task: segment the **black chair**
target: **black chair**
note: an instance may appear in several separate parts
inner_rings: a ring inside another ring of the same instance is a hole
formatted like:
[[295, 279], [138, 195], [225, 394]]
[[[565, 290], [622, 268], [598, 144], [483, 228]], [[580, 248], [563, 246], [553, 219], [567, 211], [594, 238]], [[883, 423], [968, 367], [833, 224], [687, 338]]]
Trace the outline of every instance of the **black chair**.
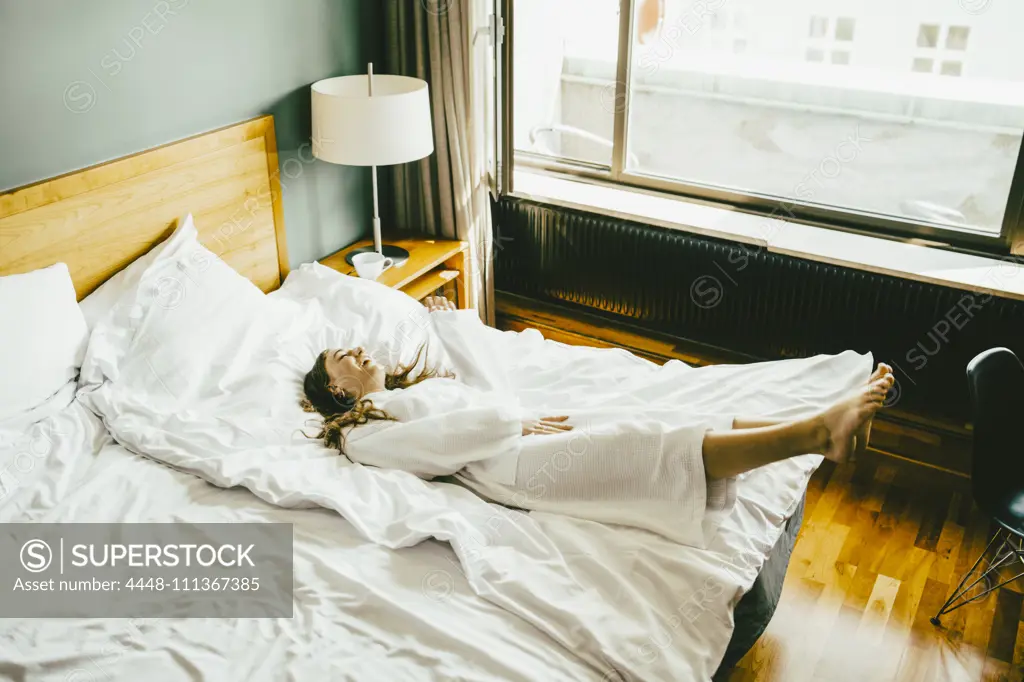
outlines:
[[[940, 617], [967, 604], [981, 599], [991, 592], [1024, 576], [1024, 450], [1020, 425], [1016, 421], [1024, 404], [1024, 367], [1013, 352], [1005, 348], [994, 348], [980, 354], [968, 364], [967, 375], [973, 415], [974, 435], [971, 485], [975, 503], [999, 525], [987, 547], [931, 622], [938, 626]], [[995, 585], [1002, 569], [1019, 563], [1020, 573]], [[984, 583], [984, 589], [972, 596], [968, 596], [978, 583]], [[988, 567], [975, 578], [980, 565], [988, 557]]]

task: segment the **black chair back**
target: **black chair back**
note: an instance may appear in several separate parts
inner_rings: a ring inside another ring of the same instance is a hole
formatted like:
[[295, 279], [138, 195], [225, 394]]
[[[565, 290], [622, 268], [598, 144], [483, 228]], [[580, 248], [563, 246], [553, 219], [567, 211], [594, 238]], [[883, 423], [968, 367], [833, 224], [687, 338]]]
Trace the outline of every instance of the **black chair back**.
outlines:
[[974, 432], [972, 467], [972, 487], [976, 504], [997, 519], [1002, 516], [999, 502], [1005, 501], [1007, 495], [1024, 489], [1024, 391], [1024, 366], [1011, 350], [1004, 348], [993, 348], [978, 355], [968, 365], [967, 374], [973, 414]]

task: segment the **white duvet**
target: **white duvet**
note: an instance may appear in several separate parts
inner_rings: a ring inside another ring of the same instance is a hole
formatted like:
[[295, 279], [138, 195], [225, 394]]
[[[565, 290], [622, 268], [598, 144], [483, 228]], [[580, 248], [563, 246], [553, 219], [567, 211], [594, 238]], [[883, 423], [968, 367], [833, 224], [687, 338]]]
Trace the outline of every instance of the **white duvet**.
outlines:
[[[423, 481], [410, 474], [354, 465], [301, 433], [309, 417], [298, 408], [301, 377], [322, 348], [363, 345], [386, 364], [408, 356], [420, 342], [429, 341], [433, 357], [469, 382], [506, 382], [524, 407], [543, 411], [554, 402], [595, 409], [628, 400], [677, 401], [700, 413], [791, 417], [819, 407], [868, 377], [872, 360], [854, 353], [744, 367], [689, 368], [677, 362], [659, 367], [621, 351], [572, 348], [543, 340], [536, 332], [500, 333], [467, 318], [457, 322], [469, 342], [445, 344], [424, 312], [402, 294], [313, 265], [294, 271], [281, 291], [267, 297], [234, 281], [215, 264], [191, 271], [180, 263], [158, 263], [144, 276], [137, 298], [97, 326], [83, 372], [82, 401], [99, 414], [114, 437], [129, 449], [222, 487], [243, 486], [270, 505], [285, 508], [325, 508], [341, 514], [360, 536], [382, 547], [421, 549], [430, 537], [450, 544], [459, 560], [440, 568], [425, 566], [417, 588], [421, 596], [468, 589], [512, 617], [518, 628], [535, 629], [551, 642], [551, 656], [567, 662], [565, 675], [529, 674], [515, 662], [519, 654], [505, 647], [507, 669], [496, 671], [494, 650], [480, 651], [481, 669], [450, 673], [430, 658], [444, 659], [452, 642], [447, 635], [401, 676], [355, 676], [351, 679], [556, 679], [707, 680], [718, 666], [732, 631], [732, 608], [752, 583], [821, 458], [812, 455], [766, 467], [739, 480], [736, 505], [704, 550], [681, 546], [652, 533], [543, 513], [525, 514], [489, 504], [458, 484]], [[453, 603], [440, 622], [412, 622], [423, 634], [462, 623], [466, 645], [477, 649], [476, 629]], [[251, 628], [284, 634], [292, 627], [265, 622]], [[171, 300], [160, 282], [179, 277]], [[376, 631], [411, 625], [387, 622], [369, 625]], [[330, 617], [347, 618], [345, 607], [336, 607]], [[283, 660], [300, 664], [294, 649]]]
[[182, 620], [82, 619], [0, 619], [0, 680], [23, 682], [94, 682], [142, 680], [146, 682], [340, 680], [582, 680], [592, 676], [589, 667], [529, 624], [476, 597], [459, 574], [456, 557], [444, 544], [429, 542], [394, 553], [362, 537], [356, 529], [328, 510], [288, 510], [261, 502], [245, 489], [224, 490], [115, 445], [97, 416], [67, 395], [48, 410], [49, 416], [23, 432], [0, 431], [0, 522], [273, 522], [293, 524], [295, 555], [294, 618], [267, 620], [235, 619]]

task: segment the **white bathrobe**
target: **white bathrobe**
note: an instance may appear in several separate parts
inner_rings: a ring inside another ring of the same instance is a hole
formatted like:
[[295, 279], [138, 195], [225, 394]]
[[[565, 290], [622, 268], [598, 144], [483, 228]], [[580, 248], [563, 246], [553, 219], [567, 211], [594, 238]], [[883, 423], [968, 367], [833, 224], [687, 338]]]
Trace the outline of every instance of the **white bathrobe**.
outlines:
[[[854, 353], [761, 363], [694, 368], [675, 360], [660, 366], [622, 350], [572, 347], [545, 340], [536, 331], [500, 332], [481, 324], [474, 311], [432, 313], [432, 333], [431, 364], [453, 370], [458, 379], [433, 379], [404, 390], [373, 394], [373, 402], [400, 420], [359, 426], [348, 435], [347, 454], [355, 462], [411, 472], [425, 479], [451, 474], [481, 495], [499, 504], [644, 529], [692, 546], [706, 546], [733, 505], [736, 496], [734, 479], [708, 480], [703, 467], [703, 438], [709, 430], [730, 430], [735, 416], [795, 419], [816, 412], [867, 379], [872, 367], [872, 357]], [[567, 415], [574, 430], [565, 434], [521, 436], [523, 419]]]
[[[454, 379], [433, 378], [405, 389], [372, 394], [367, 398], [396, 418], [397, 422], [376, 422], [353, 429], [347, 439], [346, 454], [355, 462], [384, 468], [404, 470], [426, 479], [451, 474], [489, 500], [508, 506], [555, 513], [649, 530], [686, 545], [704, 546], [735, 501], [735, 480], [707, 480], [702, 462], [702, 442], [706, 430], [731, 428], [731, 418], [687, 419], [683, 409], [647, 408], [577, 409], [570, 405], [547, 414], [532, 414], [520, 407], [511, 395], [482, 391]], [[569, 414], [573, 432], [522, 436], [523, 419]]]
[[[630, 355], [636, 370], [621, 376], [608, 376], [608, 353], [627, 355], [624, 351], [576, 348], [566, 355], [567, 365], [538, 365], [527, 343], [482, 325], [472, 311], [433, 313], [434, 332], [444, 349], [430, 349], [433, 361], [455, 371], [458, 379], [430, 379], [407, 389], [372, 394], [369, 398], [399, 421], [371, 423], [351, 430], [345, 451], [352, 461], [384, 468], [404, 470], [426, 479], [451, 474], [487, 499], [511, 507], [554, 513], [648, 530], [685, 544], [704, 547], [736, 500], [734, 479], [708, 480], [703, 467], [702, 446], [705, 432], [732, 427], [733, 415], [700, 410], [693, 397], [666, 398], [665, 385], [678, 382], [691, 368], [677, 361], [664, 368]], [[574, 430], [563, 434], [522, 436], [523, 420], [566, 415]], [[527, 408], [515, 396], [525, 396]]]

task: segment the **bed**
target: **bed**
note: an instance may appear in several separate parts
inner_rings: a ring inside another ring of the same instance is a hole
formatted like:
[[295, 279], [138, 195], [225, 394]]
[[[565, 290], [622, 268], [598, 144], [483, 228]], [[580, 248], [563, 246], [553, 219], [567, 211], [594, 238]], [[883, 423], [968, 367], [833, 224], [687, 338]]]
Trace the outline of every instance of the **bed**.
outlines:
[[[718, 667], [734, 664], [763, 630], [775, 609], [800, 518], [803, 492], [817, 459], [802, 459], [743, 480], [738, 507], [709, 552], [669, 546], [645, 536], [547, 515], [509, 514], [518, 538], [501, 553], [469, 543], [475, 513], [498, 513], [457, 485], [439, 483], [423, 490], [458, 509], [460, 527], [441, 525], [394, 537], [406, 517], [367, 527], [348, 499], [332, 506], [301, 501], [291, 507], [240, 479], [219, 479], [205, 470], [159, 463], [150, 443], [134, 435], [112, 412], [102, 419], [79, 398], [56, 403], [34, 426], [0, 440], [0, 463], [9, 462], [46, 428], [63, 434], [0, 501], [1, 521], [275, 521], [295, 524], [295, 617], [288, 621], [89, 621], [7, 620], [0, 623], [0, 671], [5, 677], [31, 679], [303, 679], [329, 676], [333, 679], [710, 679]], [[0, 276], [28, 271], [65, 261], [80, 299], [168, 238], [180, 217], [191, 212], [201, 245], [264, 292], [276, 292], [288, 274], [273, 120], [263, 117], [4, 194], [0, 200]], [[317, 302], [327, 308], [345, 298], [349, 282], [305, 265], [288, 294], [300, 299], [336, 287], [339, 297]], [[380, 490], [409, 490], [406, 479], [373, 478]], [[517, 572], [530, 573], [532, 586], [508, 578]], [[521, 552], [510, 564], [510, 548]]]

